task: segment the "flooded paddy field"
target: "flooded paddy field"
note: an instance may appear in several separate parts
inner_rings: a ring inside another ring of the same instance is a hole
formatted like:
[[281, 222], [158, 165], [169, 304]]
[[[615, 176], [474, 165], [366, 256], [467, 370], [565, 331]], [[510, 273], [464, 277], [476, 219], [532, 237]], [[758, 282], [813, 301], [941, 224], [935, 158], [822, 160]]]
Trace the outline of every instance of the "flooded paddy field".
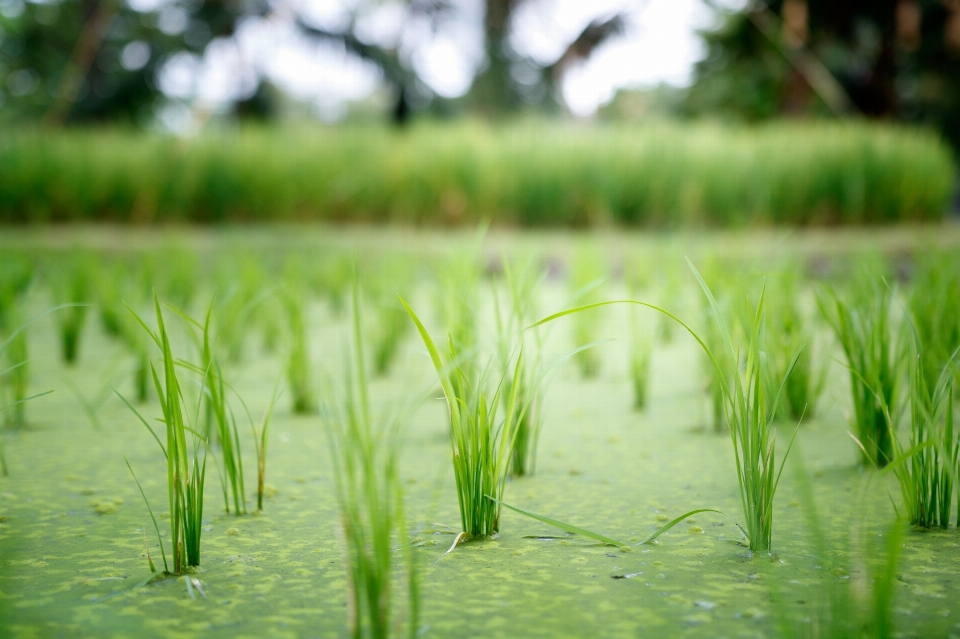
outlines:
[[[419, 634], [436, 637], [715, 637], [830, 636], [824, 615], [865, 614], [865, 634], [879, 635], [870, 610], [882, 584], [889, 584], [887, 636], [940, 637], [959, 636], [960, 538], [955, 527], [925, 530], [894, 521], [905, 512], [896, 474], [863, 467], [851, 430], [850, 378], [841, 348], [816, 307], [819, 287], [842, 284], [845, 259], [883, 262], [900, 299], [907, 299], [912, 264], [932, 233], [925, 230], [865, 233], [863, 242], [800, 233], [792, 236], [597, 237], [493, 233], [477, 249], [470, 235], [330, 231], [292, 239], [289, 228], [264, 241], [263, 234], [174, 233], [164, 238], [118, 231], [114, 237], [4, 239], [4, 253], [27, 252], [39, 273], [24, 300], [28, 317], [60, 304], [54, 291], [55, 271], [82, 246], [101, 272], [109, 261], [152, 251], [155, 282], [176, 267], [164, 257], [189, 261], [194, 288], [184, 309], [201, 320], [213, 295], [228, 296], [216, 273], [226, 258], [239, 282], [244, 247], [267, 257], [256, 288], [274, 296], [293, 253], [301, 270], [315, 261], [330, 269], [332, 247], [365, 269], [393, 249], [415, 265], [400, 291], [438, 338], [445, 329], [440, 293], [452, 254], [472, 251], [477, 273], [476, 348], [495, 352], [499, 334], [492, 299], [504, 291], [502, 262], [532, 256], [545, 275], [533, 294], [536, 319], [576, 304], [575, 273], [590, 258], [601, 263], [600, 299], [650, 299], [696, 327], [701, 324], [703, 295], [682, 256], [702, 270], [712, 261], [737, 265], [738, 282], [754, 296], [791, 257], [804, 274], [796, 292], [807, 325], [814, 366], [825, 372], [822, 393], [804, 419], [776, 421], [777, 460], [797, 432], [774, 500], [771, 552], [750, 552], [740, 526], [745, 526], [731, 436], [714, 426], [703, 354], [695, 340], [678, 326], [667, 330], [656, 311], [613, 306], [589, 311], [598, 371], [585, 378], [575, 357], [556, 367], [539, 403], [542, 426], [532, 475], [507, 479], [504, 502], [622, 541], [627, 547], [604, 545], [506, 509], [501, 512], [498, 535], [452, 546], [461, 527], [446, 404], [423, 342], [409, 325], [385, 375], [370, 375], [372, 412], [416, 404], [400, 429], [398, 477], [404, 500], [406, 538], [419, 581]], [[210, 440], [203, 510], [200, 563], [183, 577], [152, 578], [150, 567], [170, 540], [166, 465], [157, 441], [113, 390], [126, 397], [149, 422], [163, 415], [151, 384], [144, 402], [136, 402], [136, 360], [128, 345], [104, 328], [93, 283], [75, 362], [66, 365], [56, 310], [28, 328], [29, 395], [54, 390], [25, 404], [25, 421], [3, 430], [8, 474], [0, 479], [0, 629], [8, 637], [334, 637], [347, 635], [351, 603], [345, 544], [323, 397], [348, 370], [351, 318], [348, 270], [305, 291], [303, 313], [312, 388], [321, 401], [320, 413], [293, 413], [286, 322], [215, 303], [216, 312], [242, 318], [236, 356], [223, 358], [224, 375], [257, 421], [269, 406], [277, 379], [282, 390], [267, 437], [263, 512], [256, 512], [257, 462], [252, 434], [234, 399], [246, 486], [246, 515], [226, 513], [219, 475], [221, 446]], [[569, 316], [544, 327], [540, 354], [548, 364], [579, 345], [575, 318]], [[634, 408], [631, 326], [640, 324], [650, 339], [646, 403]], [[187, 359], [198, 357], [187, 322], [165, 310], [175, 354]], [[648, 544], [636, 545], [678, 516], [697, 509], [716, 509], [686, 518]], [[158, 536], [127, 462], [135, 472], [160, 525]], [[196, 383], [184, 383], [185, 405], [194, 407], [201, 392]], [[960, 237], [953, 228], [935, 234], [946, 247]], [[363, 297], [369, 322], [375, 322], [377, 301]], [[148, 318], [152, 308], [142, 295], [137, 311]], [[399, 578], [393, 582], [396, 599], [408, 597]], [[151, 345], [150, 360], [159, 368], [161, 353]]]

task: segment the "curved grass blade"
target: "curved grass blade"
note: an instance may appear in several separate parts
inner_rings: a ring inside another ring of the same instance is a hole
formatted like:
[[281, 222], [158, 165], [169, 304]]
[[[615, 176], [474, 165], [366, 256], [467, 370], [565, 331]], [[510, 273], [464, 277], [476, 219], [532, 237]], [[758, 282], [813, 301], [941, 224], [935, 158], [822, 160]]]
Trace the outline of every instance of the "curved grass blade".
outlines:
[[[680, 516], [669, 522], [644, 540], [632, 545], [641, 545], [649, 543], [653, 541], [666, 532], [684, 520], [696, 514], [706, 512], [712, 512], [727, 516], [726, 514], [721, 511], [714, 509], [696, 509]], [[746, 536], [742, 528], [734, 521], [740, 531]]]
[[124, 458], [127, 466], [139, 489], [147, 507], [156, 531], [159, 544], [164, 564], [165, 573], [169, 572], [158, 524], [148, 500], [128, 460]]
[[620, 547], [628, 547], [628, 544], [611, 538], [598, 533], [563, 522], [512, 506], [488, 495], [486, 497], [504, 507], [541, 522], [560, 529], [570, 533], [587, 537], [608, 545]]

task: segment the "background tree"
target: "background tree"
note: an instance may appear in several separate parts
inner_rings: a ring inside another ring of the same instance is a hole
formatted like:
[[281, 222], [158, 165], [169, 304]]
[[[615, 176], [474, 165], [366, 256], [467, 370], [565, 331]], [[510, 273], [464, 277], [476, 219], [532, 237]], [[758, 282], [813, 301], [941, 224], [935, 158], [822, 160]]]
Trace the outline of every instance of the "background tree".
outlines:
[[805, 114], [832, 111], [847, 111], [869, 117], [930, 123], [940, 128], [955, 147], [960, 148], [960, 2], [949, 0], [770, 0], [753, 0], [741, 12], [724, 12], [720, 28], [703, 34], [707, 49], [706, 58], [696, 65], [694, 81], [688, 93], [685, 109], [692, 114], [718, 114], [739, 119], [758, 120], [785, 114]]

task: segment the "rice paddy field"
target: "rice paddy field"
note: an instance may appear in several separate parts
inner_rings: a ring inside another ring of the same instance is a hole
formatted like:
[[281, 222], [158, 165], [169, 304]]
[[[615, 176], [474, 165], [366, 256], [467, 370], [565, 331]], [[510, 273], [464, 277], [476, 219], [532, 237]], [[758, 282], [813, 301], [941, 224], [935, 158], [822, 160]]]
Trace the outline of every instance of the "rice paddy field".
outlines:
[[286, 227], [168, 230], [92, 227], [5, 229], [0, 238], [0, 381], [3, 469], [0, 479], [0, 635], [7, 637], [267, 637], [943, 637], [960, 636], [957, 510], [956, 353], [960, 340], [960, 228], [948, 223], [881, 229], [722, 232], [687, 234]]

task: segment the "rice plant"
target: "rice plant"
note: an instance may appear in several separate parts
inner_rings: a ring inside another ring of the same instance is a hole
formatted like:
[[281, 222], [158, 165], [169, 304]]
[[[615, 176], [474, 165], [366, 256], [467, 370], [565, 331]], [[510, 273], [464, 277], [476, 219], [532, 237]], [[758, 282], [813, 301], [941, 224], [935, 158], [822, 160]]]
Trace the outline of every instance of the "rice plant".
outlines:
[[852, 431], [861, 452], [862, 465], [883, 467], [893, 459], [893, 440], [896, 426], [888, 419], [897, 412], [897, 395], [903, 350], [891, 324], [891, 312], [892, 290], [883, 283], [864, 275], [854, 281], [846, 298], [842, 298], [830, 288], [817, 298], [822, 313], [832, 328], [843, 349], [849, 374], [853, 402]]
[[[508, 392], [504, 381], [508, 376], [518, 380], [525, 356], [521, 347], [515, 359], [512, 372], [506, 368], [498, 381], [489, 379], [490, 366], [480, 369], [475, 366], [465, 368], [459, 358], [461, 353], [452, 335], [448, 336], [449, 349], [444, 359], [426, 329], [412, 308], [401, 298], [403, 304], [415, 324], [435, 368], [447, 402], [453, 463], [457, 489], [462, 528], [457, 540], [489, 538], [499, 532], [501, 505], [515, 442], [519, 385], [514, 383]], [[495, 389], [490, 392], [491, 380]], [[501, 404], [504, 416], [500, 419]]]
[[634, 317], [631, 323], [631, 332], [629, 373], [633, 395], [633, 408], [637, 411], [643, 411], [647, 403], [653, 345], [649, 335], [649, 331], [645, 331], [640, 323]]
[[506, 403], [515, 390], [516, 398], [514, 405], [516, 430], [510, 469], [511, 474], [516, 477], [532, 475], [535, 470], [538, 444], [544, 419], [543, 389], [539, 382], [543, 374], [542, 355], [542, 337], [539, 331], [523, 332], [523, 328], [533, 319], [536, 289], [543, 279], [543, 272], [531, 261], [522, 266], [514, 265], [504, 259], [504, 274], [509, 295], [510, 311], [505, 321], [501, 312], [498, 297], [494, 294], [499, 337], [499, 359], [502, 370], [509, 370], [509, 363], [512, 357], [511, 346], [519, 334], [526, 355], [512, 376], [504, 380], [505, 388], [502, 398]]
[[269, 437], [270, 426], [274, 409], [279, 396], [278, 392], [279, 378], [271, 396], [271, 401], [262, 419], [259, 431], [258, 432], [251, 419], [251, 427], [253, 434], [258, 471], [257, 492], [257, 508], [258, 512], [263, 512], [263, 501], [265, 490], [265, 479], [267, 448]]
[[[808, 476], [801, 474], [798, 482], [801, 494], [801, 504], [809, 537], [813, 539], [819, 574], [813, 590], [813, 601], [807, 601], [800, 619], [787, 605], [785, 594], [775, 578], [769, 580], [779, 636], [785, 639], [888, 639], [896, 635], [893, 616], [894, 590], [905, 531], [901, 522], [894, 521], [878, 535], [866, 533], [862, 524], [853, 523], [846, 542], [837, 547], [829, 547], [814, 502]], [[870, 486], [867, 481], [862, 488], [863, 495]], [[850, 557], [845, 563], [840, 557]]]
[[[923, 355], [919, 348], [920, 344], [918, 335], [915, 340], [918, 350], [911, 359], [909, 369], [909, 412], [910, 428], [906, 451], [897, 436], [892, 436], [893, 471], [899, 482], [907, 519], [910, 524], [925, 528], [938, 527], [949, 528], [954, 483], [956, 478], [960, 447], [954, 428], [953, 391], [953, 365], [955, 357], [951, 358], [942, 369], [934, 387], [928, 388]], [[889, 407], [884, 403], [883, 408], [890, 423], [895, 423], [897, 416], [889, 414]]]
[[703, 351], [702, 364], [707, 380], [706, 386], [709, 400], [711, 422], [715, 433], [725, 433], [728, 427], [725, 403], [729, 389], [725, 387], [727, 381], [723, 375], [718, 374], [716, 364], [711, 354], [718, 354], [718, 361], [729, 376], [733, 369], [733, 364], [729, 359], [725, 346], [723, 333], [728, 313], [727, 306], [727, 300], [723, 299], [715, 310], [708, 301], [704, 310], [704, 320], [702, 335], [709, 349]]
[[9, 428], [23, 428], [26, 424], [26, 404], [30, 375], [27, 332], [23, 310], [24, 301], [20, 295], [17, 299], [7, 303], [6, 320], [9, 326], [19, 327], [10, 330], [4, 345], [5, 365], [0, 363], [0, 383], [5, 390], [3, 403], [6, 407], [4, 418], [4, 425]]
[[[419, 630], [419, 601], [418, 578], [411, 544], [407, 536], [404, 514], [402, 486], [398, 475], [399, 423], [393, 416], [373, 416], [370, 405], [358, 291], [354, 287], [351, 347], [341, 387], [324, 393], [322, 415], [328, 426], [330, 460], [333, 467], [346, 551], [346, 562], [348, 581], [348, 620], [350, 637], [380, 639], [401, 635], [416, 636]], [[398, 604], [397, 579], [403, 579], [405, 606]], [[395, 576], [398, 557], [402, 575]]]
[[[158, 297], [153, 296], [158, 330], [151, 330], [139, 316], [135, 316], [145, 332], [161, 351], [162, 361], [162, 381], [154, 366], [150, 366], [156, 392], [160, 401], [165, 429], [165, 445], [146, 419], [125, 399], [121, 397], [155, 439], [166, 457], [167, 465], [167, 483], [171, 534], [170, 538], [172, 567], [167, 562], [165, 552], [163, 556], [165, 571], [181, 576], [189, 567], [199, 566], [206, 464], [206, 443], [191, 422], [178, 373], [178, 361], [174, 357]], [[144, 498], [156, 528], [156, 520], [144, 494]], [[163, 543], [157, 527], [158, 541], [163, 552]], [[188, 446], [188, 433], [193, 444]], [[198, 403], [196, 414], [201, 409]]]
[[397, 293], [408, 289], [415, 278], [409, 260], [395, 259], [382, 262], [373, 276], [369, 278], [368, 293], [375, 311], [372, 330], [368, 333], [372, 344], [372, 358], [375, 374], [382, 375], [387, 374], [396, 356], [402, 341], [409, 329], [410, 323], [406, 312], [397, 299]]
[[64, 310], [56, 315], [56, 321], [60, 334], [62, 359], [68, 365], [73, 365], [78, 357], [81, 337], [86, 318], [88, 297], [90, 296], [90, 269], [84, 257], [76, 256], [59, 265], [59, 270], [52, 275], [52, 287], [55, 301], [57, 305], [65, 306]]
[[211, 336], [211, 319], [213, 306], [211, 302], [202, 329], [202, 340], [201, 371], [205, 376], [203, 387], [205, 391], [208, 423], [213, 425], [215, 429], [206, 428], [208, 440], [212, 430], [220, 445], [221, 479], [225, 509], [229, 514], [231, 500], [233, 504], [233, 512], [238, 515], [246, 513], [246, 503], [241, 446], [235, 417], [227, 402], [227, 389], [219, 359], [214, 351]]
[[295, 286], [288, 285], [281, 293], [281, 298], [287, 319], [289, 341], [286, 368], [287, 379], [293, 402], [293, 411], [298, 414], [309, 414], [317, 411], [317, 401], [313, 385], [309, 346], [306, 327], [306, 311], [302, 292]]
[[456, 359], [468, 378], [475, 374], [478, 344], [478, 323], [481, 273], [479, 266], [479, 245], [482, 240], [482, 233], [478, 233], [473, 245], [462, 253], [443, 262], [438, 268], [439, 286], [436, 295], [437, 315], [441, 318], [449, 337], [449, 356]]
[[[587, 306], [601, 299], [603, 295], [603, 283], [607, 274], [602, 256], [596, 250], [582, 249], [574, 255], [571, 267], [572, 304]], [[574, 316], [573, 336], [575, 349], [596, 341], [596, 333], [600, 319], [596, 313], [581, 313]], [[575, 361], [583, 378], [587, 379], [596, 378], [600, 371], [601, 361], [596, 349], [583, 349], [578, 351]]]
[[[788, 276], [777, 279], [777, 293], [768, 306], [768, 318], [765, 343], [765, 351], [770, 362], [768, 383], [774, 393], [777, 382], [783, 378], [792, 356], [798, 349], [812, 339], [806, 318], [802, 312], [797, 301], [798, 295], [795, 282]], [[814, 415], [826, 381], [826, 368], [814, 361], [814, 349], [809, 346], [802, 350], [789, 377], [781, 397], [780, 405], [776, 407], [778, 415], [796, 422], [804, 417], [809, 418]]]
[[[952, 353], [960, 344], [960, 272], [953, 255], [938, 252], [924, 254], [918, 261], [917, 270], [910, 287], [908, 298], [910, 317], [923, 351], [922, 370], [926, 387], [931, 390], [936, 387], [942, 369]], [[955, 378], [960, 382], [960, 372]]]
[[[745, 531], [751, 552], [769, 551], [772, 543], [773, 501], [792, 440], [778, 468], [775, 454], [776, 432], [773, 422], [773, 409], [786, 382], [786, 378], [782, 379], [778, 393], [772, 399], [768, 397], [766, 383], [766, 361], [761, 348], [764, 319], [764, 290], [748, 318], [743, 346], [735, 349], [728, 322], [719, 322], [724, 351], [716, 354], [703, 338], [673, 314], [652, 304], [631, 300], [621, 300], [600, 302], [559, 312], [538, 321], [534, 326], [539, 326], [568, 315], [580, 313], [611, 304], [628, 303], [650, 308], [665, 315], [676, 322], [694, 337], [709, 357], [723, 389], [723, 408], [735, 454], [739, 488], [745, 523]], [[717, 318], [723, 317], [719, 303], [695, 267], [687, 261]], [[724, 358], [731, 362], [744, 362], [741, 371], [734, 371], [721, 364]], [[799, 351], [787, 371], [787, 377], [791, 372]]]

